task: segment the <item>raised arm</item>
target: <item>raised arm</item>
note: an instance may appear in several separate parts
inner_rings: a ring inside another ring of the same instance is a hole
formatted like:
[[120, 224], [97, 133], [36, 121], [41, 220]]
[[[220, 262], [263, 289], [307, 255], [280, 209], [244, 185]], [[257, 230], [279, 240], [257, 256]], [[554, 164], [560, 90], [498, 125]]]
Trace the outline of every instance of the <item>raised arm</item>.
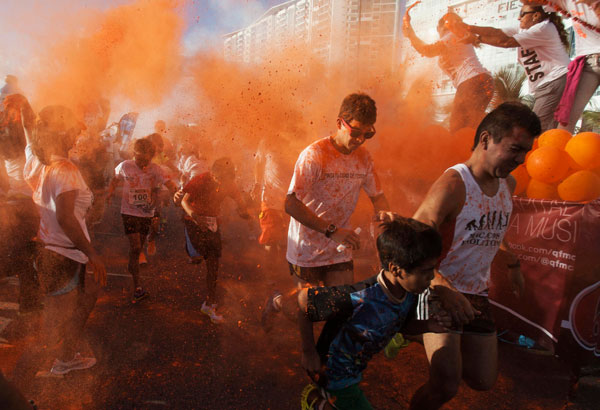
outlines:
[[443, 51], [444, 46], [441, 42], [437, 42], [433, 44], [427, 44], [417, 37], [410, 23], [411, 19], [407, 11], [403, 19], [403, 34], [408, 38], [412, 45], [418, 53], [426, 57], [435, 57], [441, 54]]

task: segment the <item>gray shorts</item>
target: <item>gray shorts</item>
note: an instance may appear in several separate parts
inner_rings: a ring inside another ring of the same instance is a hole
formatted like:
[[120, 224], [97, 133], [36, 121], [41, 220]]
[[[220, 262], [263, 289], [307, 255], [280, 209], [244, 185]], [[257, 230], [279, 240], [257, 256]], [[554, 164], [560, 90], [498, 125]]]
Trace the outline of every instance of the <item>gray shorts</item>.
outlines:
[[566, 74], [537, 88], [534, 96], [535, 100], [533, 110], [538, 116], [540, 120], [543, 132], [550, 129], [556, 128], [558, 123], [554, 118], [554, 114], [562, 96], [566, 84], [567, 74]]

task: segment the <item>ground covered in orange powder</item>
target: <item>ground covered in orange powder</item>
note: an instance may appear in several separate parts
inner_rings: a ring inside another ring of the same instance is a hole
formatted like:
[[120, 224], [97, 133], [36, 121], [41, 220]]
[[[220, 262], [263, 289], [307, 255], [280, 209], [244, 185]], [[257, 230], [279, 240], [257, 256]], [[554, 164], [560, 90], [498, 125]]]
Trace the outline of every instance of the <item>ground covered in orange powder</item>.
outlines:
[[[266, 256], [249, 236], [254, 234], [238, 216], [226, 217], [223, 224], [224, 250], [218, 288], [226, 323], [214, 326], [199, 310], [205, 293], [204, 266], [188, 264], [183, 247], [182, 225], [174, 208], [167, 210], [169, 223], [158, 242], [158, 252], [141, 272], [151, 296], [137, 305], [131, 305], [131, 281], [126, 275], [127, 242], [123, 235], [117, 206], [113, 205], [96, 231], [95, 241], [105, 257], [110, 274], [107, 286], [88, 324], [86, 336], [99, 364], [89, 370], [72, 372], [63, 378], [36, 378], [21, 387], [27, 397], [35, 399], [41, 409], [298, 409], [301, 390], [309, 381], [300, 365], [299, 336], [293, 325], [282, 317], [277, 319], [273, 331], [265, 335], [260, 325], [260, 312], [266, 296], [274, 289], [286, 290], [292, 283], [284, 261], [278, 261], [280, 269], [269, 271], [264, 267]], [[491, 392], [475, 392], [463, 385], [455, 399], [447, 405], [446, 409], [548, 409], [581, 408], [567, 402], [570, 383], [567, 367], [554, 357], [535, 355], [514, 346], [500, 344], [500, 378]], [[374, 357], [364, 376], [363, 389], [376, 409], [407, 409], [412, 394], [427, 378], [427, 366], [423, 347], [417, 343], [412, 343], [391, 361], [380, 354]], [[4, 333], [14, 345], [0, 350], [0, 367], [9, 377], [28, 340], [22, 319], [16, 319]], [[373, 249], [368, 247], [356, 257], [356, 279], [362, 279], [374, 273], [376, 268]], [[2, 298], [10, 297], [7, 284], [2, 284]]]

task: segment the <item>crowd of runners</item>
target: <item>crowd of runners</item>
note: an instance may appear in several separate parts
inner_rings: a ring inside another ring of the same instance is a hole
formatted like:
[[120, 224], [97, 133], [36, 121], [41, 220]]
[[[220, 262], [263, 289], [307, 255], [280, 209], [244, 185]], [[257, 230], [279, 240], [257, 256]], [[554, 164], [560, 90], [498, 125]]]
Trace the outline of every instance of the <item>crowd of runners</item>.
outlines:
[[[331, 119], [336, 131], [304, 148], [296, 161], [281, 153], [287, 148], [260, 140], [254, 155], [254, 185], [247, 195], [236, 177], [236, 165], [229, 156], [215, 156], [211, 145], [199, 146], [195, 126], [182, 137], [170, 136], [165, 121], [156, 121], [155, 132], [142, 138], [132, 139], [137, 113], [126, 113], [118, 123], [106, 126], [110, 106], [104, 101], [98, 102], [96, 115], [80, 116], [67, 107], [50, 105], [35, 113], [12, 75], [2, 90], [3, 173], [0, 177], [3, 207], [13, 209], [18, 224], [5, 228], [15, 240], [5, 265], [20, 277], [20, 313], [40, 312], [42, 319], [37, 342], [25, 354], [55, 376], [93, 367], [97, 358], [81, 356], [82, 334], [102, 287], [106, 284], [106, 269], [90, 233], [102, 218], [106, 204], [119, 195], [123, 231], [129, 242], [127, 272], [132, 276], [131, 303], [152, 303], [140, 275], [140, 265], [157, 252], [156, 238], [164, 219], [163, 207], [178, 206], [183, 222], [180, 243], [192, 264], [206, 264], [206, 292], [200, 308], [216, 326], [228, 320], [219, 309], [217, 287], [221, 254], [221, 207], [226, 197], [233, 199], [240, 217], [260, 226], [259, 242], [270, 254], [271, 269], [287, 259], [290, 288], [272, 292], [259, 315], [265, 332], [278, 332], [273, 320], [281, 312], [300, 330], [302, 363], [311, 380], [300, 397], [304, 409], [372, 409], [359, 385], [364, 370], [373, 355], [408, 338], [422, 340], [430, 367], [429, 380], [412, 397], [411, 409], [436, 409], [454, 397], [462, 381], [475, 390], [491, 390], [497, 377], [497, 334], [487, 295], [492, 260], [502, 246], [512, 209], [511, 197], [516, 183], [509, 174], [523, 162], [537, 135], [559, 123], [571, 130], [600, 81], [599, 3], [585, 0], [576, 6], [584, 10], [578, 19], [589, 23], [577, 25], [578, 83], [569, 85], [570, 69], [559, 18], [537, 3], [524, 5], [520, 14], [521, 30], [514, 33], [467, 25], [454, 15], [446, 15], [437, 26], [443, 40], [431, 46], [416, 38], [408, 16], [403, 29], [415, 48], [426, 56], [442, 55], [440, 62], [458, 89], [449, 125], [452, 130], [476, 123], [471, 158], [449, 168], [436, 180], [413, 217], [397, 215], [385, 195], [367, 147], [376, 134], [377, 103], [366, 93], [352, 93], [343, 99], [337, 117]], [[516, 102], [502, 104], [486, 114], [492, 77], [478, 62], [472, 48], [480, 43], [520, 48], [519, 59], [526, 68], [536, 102], [533, 109]], [[373, 203], [373, 236], [381, 266], [379, 274], [356, 284], [352, 252], [360, 248], [365, 236], [350, 224], [362, 189]], [[517, 257], [509, 253], [508, 274], [517, 298], [525, 285]], [[560, 119], [553, 117], [563, 89], [571, 91], [571, 108]], [[325, 322], [315, 342], [314, 322]], [[10, 398], [18, 409], [20, 397], [15, 391]], [[251, 201], [261, 204], [253, 214]]]

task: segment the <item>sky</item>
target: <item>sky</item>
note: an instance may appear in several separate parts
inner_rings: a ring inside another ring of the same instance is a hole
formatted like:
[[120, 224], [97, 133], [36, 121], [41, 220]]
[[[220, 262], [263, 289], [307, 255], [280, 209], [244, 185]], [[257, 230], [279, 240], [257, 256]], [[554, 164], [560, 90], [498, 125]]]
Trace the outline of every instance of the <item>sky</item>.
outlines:
[[191, 54], [198, 49], [217, 44], [222, 44], [221, 36], [228, 33], [245, 27], [257, 19], [272, 6], [282, 3], [284, 0], [262, 0], [258, 1], [246, 0], [195, 0], [187, 7], [186, 14], [188, 21], [188, 29], [184, 40], [185, 54]]

